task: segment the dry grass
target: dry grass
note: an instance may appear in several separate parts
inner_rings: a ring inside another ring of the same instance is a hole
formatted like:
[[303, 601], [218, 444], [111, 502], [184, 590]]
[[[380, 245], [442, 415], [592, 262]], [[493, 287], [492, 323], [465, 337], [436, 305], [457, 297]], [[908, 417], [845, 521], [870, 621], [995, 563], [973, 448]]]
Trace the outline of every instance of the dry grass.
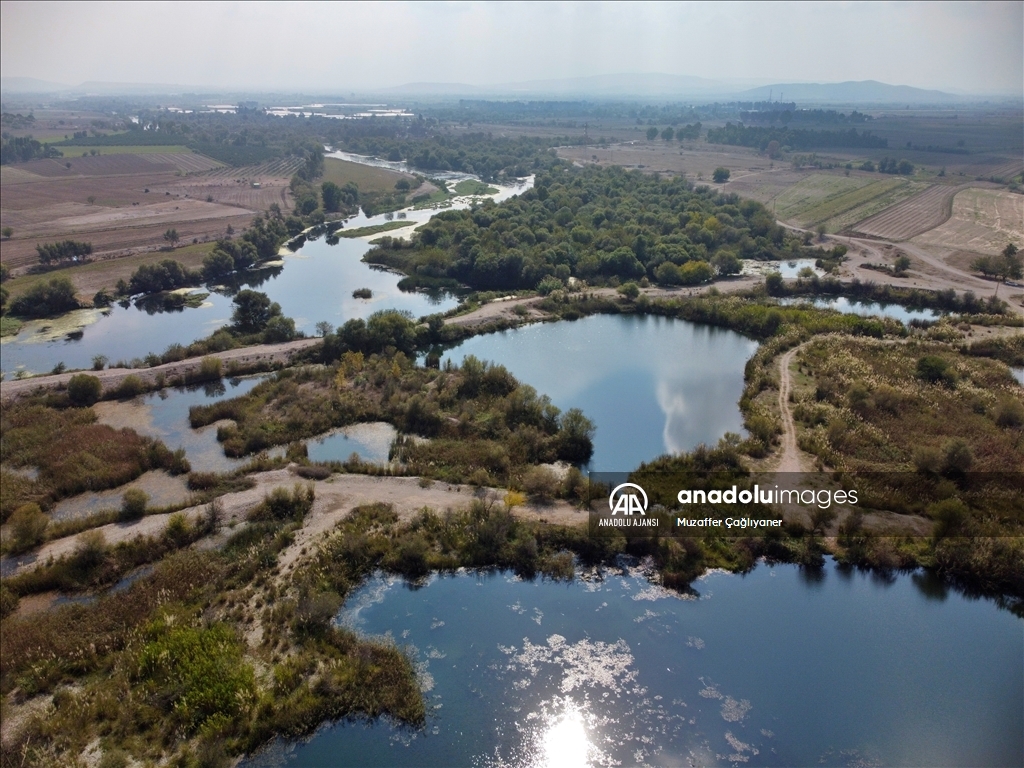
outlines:
[[380, 193], [389, 193], [395, 191], [395, 184], [402, 179], [406, 179], [414, 187], [418, 185], [412, 175], [375, 167], [350, 162], [336, 158], [325, 158], [324, 174], [320, 182], [331, 181], [341, 186], [350, 182], [355, 183], [361, 193], [373, 192]]

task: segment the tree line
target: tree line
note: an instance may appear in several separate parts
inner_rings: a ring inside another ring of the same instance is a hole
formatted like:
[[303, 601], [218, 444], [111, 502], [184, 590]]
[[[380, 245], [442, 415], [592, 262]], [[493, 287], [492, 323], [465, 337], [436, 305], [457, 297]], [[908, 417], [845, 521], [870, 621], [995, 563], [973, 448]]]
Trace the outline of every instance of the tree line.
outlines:
[[710, 128], [707, 133], [708, 143], [752, 147], [765, 152], [771, 142], [777, 141], [781, 147], [787, 147], [794, 150], [799, 149], [845, 147], [856, 148], [888, 148], [888, 140], [874, 135], [867, 131], [859, 132], [853, 128], [846, 131], [795, 129], [784, 127], [756, 127], [728, 122], [724, 127]]

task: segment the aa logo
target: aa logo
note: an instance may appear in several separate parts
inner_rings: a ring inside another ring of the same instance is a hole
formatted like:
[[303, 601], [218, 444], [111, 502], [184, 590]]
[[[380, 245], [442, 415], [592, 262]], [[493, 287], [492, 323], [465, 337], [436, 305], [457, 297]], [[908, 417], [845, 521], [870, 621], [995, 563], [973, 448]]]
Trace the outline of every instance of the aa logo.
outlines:
[[609, 495], [609, 505], [612, 515], [620, 513], [629, 516], [635, 514], [645, 515], [648, 505], [648, 499], [644, 490], [638, 485], [631, 483], [623, 483], [614, 488]]

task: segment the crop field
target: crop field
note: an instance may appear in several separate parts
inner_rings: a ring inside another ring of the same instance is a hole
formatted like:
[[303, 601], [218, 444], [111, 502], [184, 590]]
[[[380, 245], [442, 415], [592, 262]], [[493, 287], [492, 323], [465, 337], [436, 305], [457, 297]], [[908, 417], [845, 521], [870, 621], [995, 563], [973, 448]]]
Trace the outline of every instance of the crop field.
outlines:
[[914, 243], [992, 255], [998, 253], [1011, 241], [1019, 247], [1024, 247], [1024, 196], [1003, 190], [976, 188], [960, 190], [953, 199], [952, 215], [945, 223], [914, 238]]
[[776, 213], [781, 218], [804, 227], [811, 227], [824, 223], [828, 232], [841, 228], [833, 223], [839, 218], [855, 221], [866, 217], [860, 211], [880, 198], [890, 204], [900, 197], [901, 191], [905, 197], [914, 191], [906, 180], [894, 178], [878, 178], [872, 175], [860, 174], [848, 176], [816, 173], [803, 180], [777, 197], [775, 204]]
[[[122, 256], [132, 252], [157, 250], [165, 245], [163, 234], [169, 226], [177, 229], [184, 243], [194, 239], [202, 242], [222, 236], [229, 225], [239, 231], [249, 224], [254, 214], [276, 202], [286, 211], [290, 206], [287, 172], [299, 164], [296, 158], [248, 168], [225, 169], [208, 157], [189, 152], [163, 152], [155, 153], [120, 153], [59, 160], [40, 160], [1, 168], [0, 175], [0, 223], [14, 228], [14, 237], [0, 241], [0, 251], [4, 264], [15, 270], [36, 263], [35, 244], [69, 237], [91, 241], [98, 256]], [[262, 181], [259, 188], [253, 188], [249, 179]], [[280, 175], [268, 176], [266, 171], [277, 171]]]
[[898, 242], [910, 239], [938, 226], [951, 216], [953, 198], [961, 188], [942, 185], [936, 185], [850, 227], [850, 233], [868, 235]]
[[299, 157], [289, 156], [282, 158], [272, 159], [258, 164], [238, 167], [223, 166], [207, 175], [208, 179], [240, 179], [248, 181], [257, 181], [284, 178], [287, 182], [303, 163]]
[[329, 157], [325, 159], [324, 175], [322, 181], [331, 181], [341, 186], [351, 182], [355, 183], [361, 192], [375, 192], [386, 193], [395, 191], [395, 184], [403, 178], [410, 182], [413, 187], [418, 186], [412, 175], [381, 168], [369, 166]]

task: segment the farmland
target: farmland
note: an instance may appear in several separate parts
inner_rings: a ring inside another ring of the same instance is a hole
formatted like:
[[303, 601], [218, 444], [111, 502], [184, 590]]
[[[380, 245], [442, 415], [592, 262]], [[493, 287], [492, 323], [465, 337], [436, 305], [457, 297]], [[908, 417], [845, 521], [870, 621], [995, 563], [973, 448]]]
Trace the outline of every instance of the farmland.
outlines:
[[363, 165], [335, 158], [325, 157], [324, 173], [322, 181], [330, 181], [342, 186], [350, 182], [355, 184], [361, 192], [370, 192], [389, 193], [395, 191], [395, 183], [404, 178], [414, 187], [418, 185], [414, 176], [382, 168]]
[[123, 147], [101, 147], [98, 154], [68, 159], [40, 160], [4, 167], [0, 173], [2, 197], [1, 223], [14, 229], [14, 236], [0, 244], [4, 264], [15, 271], [36, 262], [35, 245], [43, 241], [86, 234], [98, 256], [124, 256], [139, 250], [150, 251], [164, 247], [163, 232], [173, 226], [184, 242], [195, 240], [203, 242], [222, 236], [229, 226], [239, 231], [247, 226], [255, 214], [276, 203], [284, 210], [290, 209], [289, 180], [301, 161], [293, 156], [242, 168], [226, 167], [211, 158], [172, 146], [126, 147], [138, 151], [105, 153]]
[[935, 185], [906, 200], [858, 223], [850, 228], [853, 233], [862, 234], [894, 241], [904, 241], [938, 226], [950, 217], [953, 199], [960, 188], [940, 185]]
[[845, 176], [818, 173], [806, 178], [776, 198], [776, 212], [779, 217], [802, 227], [812, 227], [823, 224], [828, 232], [841, 230], [845, 225], [865, 218], [922, 189], [924, 185], [897, 178], [880, 179], [868, 174]]
[[960, 249], [977, 253], [993, 255], [1001, 251], [1009, 241], [1024, 248], [1024, 196], [994, 189], [970, 188], [957, 192], [953, 200], [951, 217], [944, 223], [914, 238], [913, 242], [923, 245]]

